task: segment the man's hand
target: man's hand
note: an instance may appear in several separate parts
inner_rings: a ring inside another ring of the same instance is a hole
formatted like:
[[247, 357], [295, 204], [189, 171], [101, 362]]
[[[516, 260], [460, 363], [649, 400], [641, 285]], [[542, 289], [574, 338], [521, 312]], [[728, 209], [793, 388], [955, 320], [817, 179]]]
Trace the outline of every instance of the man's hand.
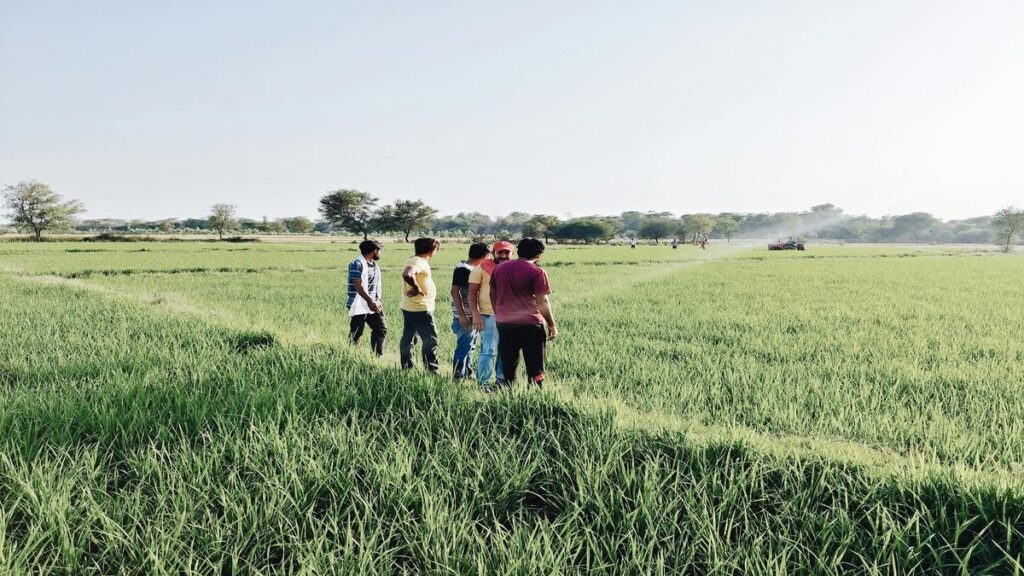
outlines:
[[412, 285], [414, 286], [410, 286], [406, 293], [408, 296], [413, 297], [417, 296], [423, 293], [419, 288], [418, 286]]
[[461, 315], [459, 319], [459, 323], [462, 330], [469, 332], [473, 329], [473, 324], [471, 320], [467, 317], [465, 315]]
[[383, 314], [383, 308], [379, 302], [371, 302], [369, 305], [370, 310], [374, 313], [379, 314]]
[[482, 315], [475, 315], [473, 319], [473, 329], [478, 332], [483, 332], [485, 329], [485, 324]]
[[558, 334], [558, 329], [556, 325], [548, 325], [548, 340], [555, 340]]

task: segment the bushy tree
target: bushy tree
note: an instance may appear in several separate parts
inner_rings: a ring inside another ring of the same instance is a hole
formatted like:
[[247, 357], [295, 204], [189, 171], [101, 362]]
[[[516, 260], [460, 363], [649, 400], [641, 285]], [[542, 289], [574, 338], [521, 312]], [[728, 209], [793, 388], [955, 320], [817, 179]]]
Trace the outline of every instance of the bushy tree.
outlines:
[[621, 213], [620, 217], [624, 231], [638, 231], [645, 217], [643, 213], [638, 211], [628, 211]]
[[641, 223], [637, 232], [641, 238], [654, 240], [656, 244], [662, 239], [672, 236], [677, 227], [677, 223], [667, 217], [645, 218]]
[[1000, 210], [996, 214], [992, 219], [992, 225], [995, 226], [997, 239], [1003, 250], [1009, 252], [1014, 241], [1024, 229], [1024, 211], [1011, 206]]
[[693, 240], [696, 241], [700, 239], [709, 237], [715, 226], [716, 222], [714, 218], [707, 214], [699, 214], [694, 215], [693, 222], [695, 235]]
[[410, 236], [413, 232], [429, 230], [434, 217], [437, 213], [436, 209], [419, 200], [398, 200], [391, 205], [383, 207], [379, 212], [376, 221], [379, 229], [402, 232], [407, 243]]
[[715, 226], [715, 231], [721, 236], [731, 243], [731, 239], [741, 230], [741, 225], [735, 218], [728, 216], [720, 216], [717, 220]]
[[314, 223], [308, 218], [301, 216], [284, 218], [282, 222], [287, 232], [299, 234], [308, 234], [313, 232], [315, 228]]
[[476, 235], [481, 235], [492, 231], [494, 226], [493, 218], [485, 214], [477, 212], [470, 212], [468, 213], [459, 213], [454, 216], [455, 220], [461, 223], [464, 230]]
[[270, 220], [265, 216], [264, 216], [263, 220], [256, 225], [256, 228], [259, 232], [269, 234], [278, 234], [286, 232], [288, 230], [281, 219]]
[[902, 238], [908, 236], [915, 242], [920, 241], [928, 236], [931, 231], [941, 223], [940, 221], [930, 214], [925, 212], [915, 212], [909, 214], [897, 216], [893, 221], [893, 233], [895, 237]]
[[560, 224], [560, 220], [557, 216], [549, 215], [534, 215], [523, 224], [520, 231], [523, 237], [543, 238], [547, 243], [552, 233]]
[[8, 216], [16, 229], [32, 233], [36, 241], [41, 241], [43, 231], [55, 231], [67, 229], [73, 226], [77, 215], [85, 211], [81, 203], [76, 200], [65, 201], [46, 184], [33, 180], [19, 182], [15, 185], [8, 185], [3, 191], [4, 205], [9, 210]]
[[512, 212], [507, 215], [499, 218], [495, 221], [495, 228], [513, 234], [519, 232], [527, 221], [531, 218], [530, 214], [523, 212]]
[[367, 193], [352, 189], [343, 189], [328, 193], [320, 199], [319, 213], [328, 221], [352, 233], [361, 234], [365, 241], [374, 229], [374, 225], [380, 221], [376, 208], [377, 198]]
[[606, 219], [599, 217], [584, 217], [570, 220], [559, 225], [552, 230], [551, 234], [560, 240], [582, 241], [588, 243], [609, 240], [615, 236], [616, 228], [614, 224]]
[[236, 207], [235, 205], [219, 203], [212, 206], [208, 221], [209, 227], [217, 232], [221, 241], [225, 232], [235, 229], [238, 225], [235, 215]]
[[640, 230], [637, 231], [641, 238], [645, 238], [649, 240], [653, 240], [655, 245], [659, 241], [665, 238], [669, 238], [676, 230], [676, 223], [668, 218], [658, 217], [654, 218], [645, 218], [640, 224]]

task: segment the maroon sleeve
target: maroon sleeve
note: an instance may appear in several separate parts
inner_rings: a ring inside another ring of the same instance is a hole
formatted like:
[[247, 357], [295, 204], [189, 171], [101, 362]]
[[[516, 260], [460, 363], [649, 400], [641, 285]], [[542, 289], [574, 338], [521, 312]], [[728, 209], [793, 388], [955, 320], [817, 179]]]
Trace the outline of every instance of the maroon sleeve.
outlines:
[[551, 294], [551, 290], [546, 272], [542, 269], [538, 269], [533, 282], [533, 291], [535, 295], [547, 295]]

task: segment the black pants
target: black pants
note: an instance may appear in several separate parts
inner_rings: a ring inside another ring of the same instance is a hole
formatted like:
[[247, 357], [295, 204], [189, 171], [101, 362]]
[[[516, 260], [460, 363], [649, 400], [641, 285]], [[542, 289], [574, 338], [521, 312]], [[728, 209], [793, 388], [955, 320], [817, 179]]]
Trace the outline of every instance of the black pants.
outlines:
[[545, 361], [547, 336], [543, 325], [528, 325], [497, 323], [499, 337], [498, 348], [505, 384], [510, 383], [515, 380], [521, 352], [526, 366], [526, 371], [531, 382], [539, 385], [543, 382], [545, 375]]
[[378, 357], [382, 356], [385, 337], [387, 332], [387, 328], [385, 318], [383, 314], [363, 314], [350, 317], [350, 340], [353, 344], [357, 344], [363, 333], [365, 325], [369, 325], [371, 329], [370, 344], [373, 351]]
[[438, 344], [438, 335], [432, 312], [411, 312], [403, 310], [404, 328], [400, 343], [401, 367], [406, 368], [413, 368], [412, 349], [418, 339], [422, 339], [422, 356], [424, 365], [430, 372], [437, 372], [439, 368], [437, 356]]

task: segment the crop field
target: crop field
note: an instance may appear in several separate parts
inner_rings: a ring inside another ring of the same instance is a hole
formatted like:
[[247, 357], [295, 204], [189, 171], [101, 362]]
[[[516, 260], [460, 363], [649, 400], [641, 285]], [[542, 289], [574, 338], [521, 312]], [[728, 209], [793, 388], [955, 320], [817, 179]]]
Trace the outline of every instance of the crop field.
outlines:
[[[263, 573], [436, 574], [1024, 574], [1024, 257], [952, 247], [813, 247], [807, 252], [769, 253], [760, 246], [717, 244], [710, 247], [552, 247], [542, 261], [550, 276], [561, 335], [549, 348], [549, 380], [544, 389], [485, 395], [469, 384], [398, 368], [400, 267], [409, 245], [387, 244], [383, 259], [389, 334], [383, 360], [348, 344], [344, 268], [355, 255], [355, 244], [10, 243], [0, 244], [0, 574], [216, 574]], [[466, 245], [445, 245], [434, 261], [442, 355], [449, 358], [454, 346], [447, 294], [452, 267], [465, 253]]]

